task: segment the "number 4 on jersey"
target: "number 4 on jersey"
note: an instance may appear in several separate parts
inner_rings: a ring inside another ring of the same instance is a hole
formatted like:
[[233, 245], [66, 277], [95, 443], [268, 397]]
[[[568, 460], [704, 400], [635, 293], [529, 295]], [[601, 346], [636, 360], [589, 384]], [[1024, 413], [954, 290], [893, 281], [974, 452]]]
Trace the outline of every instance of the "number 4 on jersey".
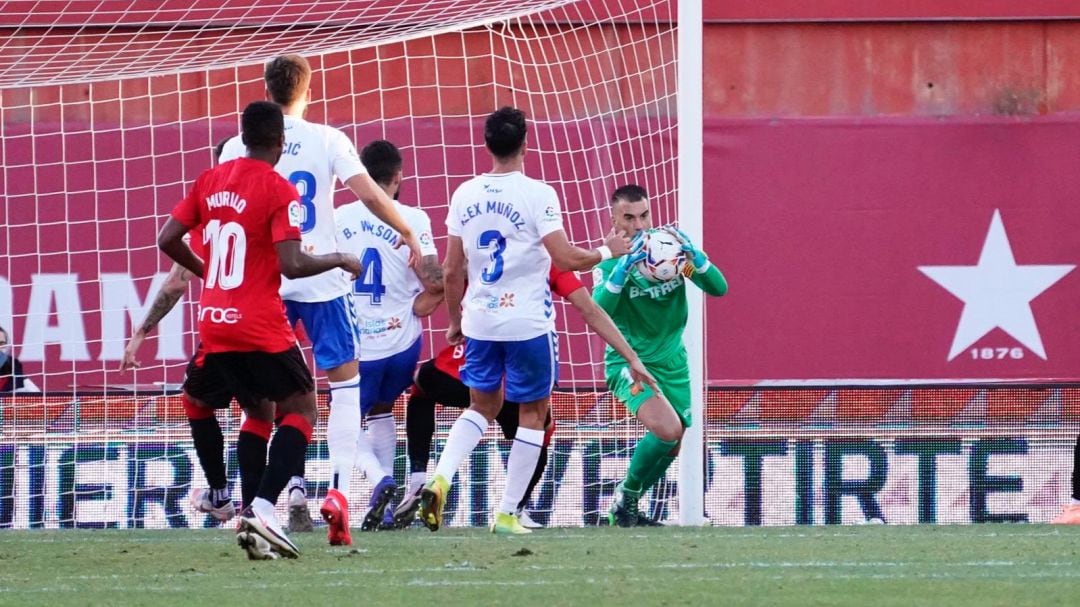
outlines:
[[359, 295], [368, 295], [371, 305], [380, 305], [383, 296], [387, 290], [382, 280], [382, 263], [379, 251], [374, 248], [365, 248], [360, 262], [364, 270], [354, 283], [354, 294]]

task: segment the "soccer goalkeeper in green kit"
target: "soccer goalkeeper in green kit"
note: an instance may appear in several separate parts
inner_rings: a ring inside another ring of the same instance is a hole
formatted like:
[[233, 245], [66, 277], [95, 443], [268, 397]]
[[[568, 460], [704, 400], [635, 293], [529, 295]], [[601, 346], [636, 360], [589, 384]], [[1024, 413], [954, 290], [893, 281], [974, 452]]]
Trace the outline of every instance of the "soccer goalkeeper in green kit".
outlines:
[[[608, 514], [608, 524], [624, 527], [657, 525], [654, 521], [638, 511], [638, 499], [663, 476], [678, 453], [684, 430], [691, 425], [689, 368], [682, 336], [689, 315], [685, 287], [687, 278], [709, 295], [723, 296], [729, 287], [722, 273], [710, 263], [707, 255], [676, 227], [666, 227], [680, 241], [687, 260], [684, 272], [669, 282], [653, 283], [641, 276], [635, 265], [647, 255], [639, 243], [627, 256], [602, 262], [594, 270], [594, 299], [610, 316], [657, 381], [662, 395], [647, 386], [636, 387], [631, 379], [627, 362], [609, 347], [605, 351], [605, 377], [608, 388], [648, 430], [635, 447], [626, 476], [619, 486]], [[647, 192], [638, 185], [625, 185], [614, 191], [611, 201], [613, 226], [641, 244], [640, 233], [653, 227]]]

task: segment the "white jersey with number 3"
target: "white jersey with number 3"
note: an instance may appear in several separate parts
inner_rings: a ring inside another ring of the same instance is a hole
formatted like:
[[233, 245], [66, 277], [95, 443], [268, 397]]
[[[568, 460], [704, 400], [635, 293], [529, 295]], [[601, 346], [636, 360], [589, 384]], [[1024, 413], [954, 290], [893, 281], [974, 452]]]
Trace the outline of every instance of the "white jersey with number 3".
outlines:
[[[303, 210], [301, 223], [302, 247], [305, 253], [316, 255], [331, 253], [337, 250], [335, 234], [333, 195], [335, 186], [335, 177], [343, 183], [353, 176], [366, 172], [354, 146], [345, 134], [336, 128], [285, 115], [285, 145], [282, 155], [274, 169], [298, 189]], [[350, 291], [348, 275], [339, 268], [313, 276], [297, 279], [282, 278], [280, 294], [284, 300], [304, 302], [318, 302], [334, 300]], [[240, 137], [232, 137], [224, 146], [219, 163], [248, 155]]]
[[[395, 247], [401, 238], [398, 232], [380, 220], [360, 201], [341, 206], [336, 211], [337, 236], [340, 250], [355, 254], [362, 262], [363, 272], [354, 283], [353, 288], [361, 337], [360, 361], [380, 360], [407, 350], [421, 334], [422, 326], [419, 318], [412, 311], [413, 301], [424, 289], [414, 270], [408, 264], [410, 249], [406, 246]], [[438, 255], [433, 240], [430, 219], [424, 211], [394, 201], [394, 205], [419, 241], [422, 256]]]
[[560, 205], [555, 190], [550, 186], [517, 172], [496, 174], [483, 174], [463, 183], [454, 193], [446, 221], [449, 235], [461, 237], [468, 265], [468, 285], [462, 305], [462, 333], [469, 338], [493, 341], [522, 341], [553, 332], [555, 315], [548, 281], [551, 259], [542, 242], [543, 236], [563, 229]]

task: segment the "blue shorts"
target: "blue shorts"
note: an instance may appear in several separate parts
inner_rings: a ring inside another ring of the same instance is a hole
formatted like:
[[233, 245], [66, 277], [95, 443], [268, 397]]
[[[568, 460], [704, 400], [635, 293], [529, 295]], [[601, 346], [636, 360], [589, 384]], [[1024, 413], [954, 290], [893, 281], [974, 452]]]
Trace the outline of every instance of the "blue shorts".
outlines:
[[421, 341], [419, 337], [408, 349], [397, 354], [378, 360], [360, 362], [360, 405], [362, 415], [366, 416], [376, 404], [393, 402], [412, 385], [421, 350]]
[[358, 360], [360, 338], [356, 320], [356, 313], [351, 294], [346, 294], [336, 299], [324, 302], [299, 302], [286, 300], [284, 303], [289, 323], [295, 327], [298, 321], [302, 322], [309, 339], [313, 345], [313, 352], [317, 367], [322, 370], [330, 370], [349, 362]]
[[461, 381], [470, 388], [485, 392], [495, 392], [501, 387], [505, 376], [505, 400], [518, 403], [531, 402], [549, 396], [558, 378], [558, 345], [556, 333], [552, 333], [527, 340], [505, 342], [468, 339], [465, 350], [465, 362], [460, 371]]

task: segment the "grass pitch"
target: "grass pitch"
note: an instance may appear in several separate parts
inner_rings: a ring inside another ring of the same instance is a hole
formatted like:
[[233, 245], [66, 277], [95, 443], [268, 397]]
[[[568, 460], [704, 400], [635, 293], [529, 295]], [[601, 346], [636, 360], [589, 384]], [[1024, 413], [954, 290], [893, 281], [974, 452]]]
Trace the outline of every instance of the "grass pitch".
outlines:
[[1080, 529], [1017, 524], [967, 526], [605, 529], [601, 528], [541, 530], [526, 537], [495, 537], [480, 529], [362, 533], [354, 529], [354, 548], [329, 548], [322, 533], [294, 535], [304, 553], [300, 560], [248, 562], [227, 530], [117, 531], [0, 531], [0, 605], [317, 605], [512, 605], [516, 607], [568, 605], [892, 605], [1003, 606], [1080, 604]]

